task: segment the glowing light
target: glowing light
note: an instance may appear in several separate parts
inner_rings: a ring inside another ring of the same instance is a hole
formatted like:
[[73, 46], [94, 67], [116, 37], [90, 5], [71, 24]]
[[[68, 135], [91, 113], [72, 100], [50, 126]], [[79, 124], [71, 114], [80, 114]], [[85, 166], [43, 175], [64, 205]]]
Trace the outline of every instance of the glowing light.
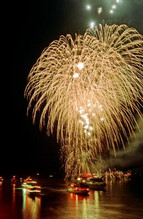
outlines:
[[100, 120], [103, 121], [104, 121], [104, 117], [101, 117]]
[[73, 78], [78, 78], [79, 77], [79, 73], [74, 73], [73, 76]]
[[101, 14], [103, 10], [102, 7], [99, 7], [97, 11], [99, 15], [100, 14]]
[[[136, 30], [125, 25], [119, 25], [104, 26], [100, 25], [94, 29], [88, 29], [84, 35], [80, 35], [76, 34], [74, 39], [69, 33], [67, 36], [62, 36], [57, 40], [53, 41], [43, 52], [29, 73], [27, 85], [25, 89], [25, 95], [29, 102], [27, 111], [30, 112], [32, 107], [33, 123], [39, 121], [39, 126], [41, 130], [45, 127], [48, 135], [55, 133], [57, 134], [57, 140], [61, 145], [61, 156], [65, 163], [65, 168], [66, 176], [70, 176], [73, 173], [88, 172], [92, 171], [95, 166], [95, 157], [108, 148], [112, 148], [115, 154], [116, 148], [115, 142], [124, 145], [124, 137], [128, 138], [129, 134], [132, 134], [136, 120], [135, 113], [141, 114], [140, 110], [138, 106], [142, 104], [143, 89], [142, 88], [143, 56], [143, 36], [139, 34]], [[79, 74], [78, 80], [74, 80], [71, 76], [74, 72]], [[83, 63], [81, 68], [79, 63]]]
[[116, 5], [112, 5], [112, 9], [116, 9], [117, 6]]
[[91, 10], [91, 5], [88, 4], [87, 6], [86, 4], [86, 8], [87, 10]]
[[76, 179], [79, 181], [82, 179], [79, 177]]
[[91, 103], [88, 103], [87, 106], [90, 107], [91, 105]]
[[112, 10], [110, 10], [110, 12], [112, 15], [114, 11]]
[[91, 125], [89, 128], [92, 132], [93, 128]]
[[86, 129], [88, 129], [88, 125], [87, 125], [83, 127]]
[[90, 22], [90, 28], [94, 28], [95, 26], [95, 22], [91, 21], [93, 22]]
[[83, 62], [79, 62], [77, 65], [77, 67], [80, 69], [78, 70], [82, 70], [84, 67], [84, 63]]

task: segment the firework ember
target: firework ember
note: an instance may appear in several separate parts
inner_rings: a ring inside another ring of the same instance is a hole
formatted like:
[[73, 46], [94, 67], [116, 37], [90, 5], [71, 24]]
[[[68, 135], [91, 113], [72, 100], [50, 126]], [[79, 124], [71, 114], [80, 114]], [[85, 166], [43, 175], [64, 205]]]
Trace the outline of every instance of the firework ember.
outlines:
[[70, 172], [70, 166], [75, 172], [84, 171], [84, 168], [79, 165], [79, 161], [84, 160], [80, 163], [85, 163], [85, 170], [90, 169], [96, 156], [106, 149], [113, 148], [114, 152], [119, 144], [124, 146], [123, 137], [127, 138], [133, 132], [136, 121], [135, 117], [135, 113], [140, 114], [139, 108], [142, 103], [143, 55], [143, 36], [139, 34], [136, 30], [125, 25], [119, 25], [104, 26], [100, 25], [96, 28], [87, 30], [84, 35], [75, 34], [74, 40], [71, 35], [60, 36], [59, 40], [53, 41], [43, 52], [31, 70], [28, 77], [28, 82], [25, 91], [25, 95], [29, 101], [28, 110], [32, 107], [33, 111], [33, 122], [35, 122], [40, 111], [40, 120], [39, 118], [40, 129], [46, 127], [48, 136], [56, 131], [57, 141], [61, 143], [62, 156], [65, 158], [66, 166], [66, 172]]

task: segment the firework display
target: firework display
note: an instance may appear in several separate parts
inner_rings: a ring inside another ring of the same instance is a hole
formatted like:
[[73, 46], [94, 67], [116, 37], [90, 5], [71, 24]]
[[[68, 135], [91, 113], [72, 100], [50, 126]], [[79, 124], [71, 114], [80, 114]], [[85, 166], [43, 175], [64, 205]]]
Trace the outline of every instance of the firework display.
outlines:
[[127, 139], [134, 130], [134, 126], [136, 122], [135, 113], [141, 114], [139, 108], [142, 103], [143, 59], [143, 36], [138, 33], [136, 29], [123, 25], [119, 25], [104, 26], [100, 25], [94, 29], [89, 29], [82, 35], [75, 34], [74, 38], [69, 34], [65, 36], [61, 35], [59, 39], [52, 42], [43, 52], [31, 70], [28, 77], [28, 82], [25, 91], [25, 95], [29, 101], [28, 108], [28, 112], [32, 107], [32, 116], [34, 123], [40, 115], [39, 122], [40, 129], [46, 128], [48, 136], [56, 132], [57, 140], [61, 145], [61, 154], [65, 163], [65, 171], [67, 175], [85, 171], [92, 172], [96, 156], [106, 149], [113, 148], [115, 154], [117, 145], [124, 145], [124, 138]]

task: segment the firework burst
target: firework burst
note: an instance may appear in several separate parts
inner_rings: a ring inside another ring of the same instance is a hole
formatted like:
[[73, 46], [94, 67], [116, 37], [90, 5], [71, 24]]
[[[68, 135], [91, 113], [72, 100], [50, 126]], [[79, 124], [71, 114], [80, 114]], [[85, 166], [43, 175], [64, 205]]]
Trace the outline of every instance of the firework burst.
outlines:
[[71, 35], [60, 36], [59, 40], [53, 41], [43, 52], [31, 70], [28, 77], [28, 82], [25, 91], [25, 95], [29, 101], [28, 110], [32, 107], [32, 112], [33, 122], [36, 121], [38, 111], [40, 111], [40, 120], [39, 118], [40, 129], [46, 126], [47, 134], [52, 134], [56, 131], [58, 141], [62, 144], [62, 157], [65, 157], [66, 167], [66, 172], [70, 172], [70, 166], [75, 172], [84, 171], [84, 167], [80, 167], [79, 163], [81, 156], [86, 164], [85, 171], [89, 168], [90, 164], [94, 163], [95, 156], [100, 153], [106, 148], [112, 147], [115, 152], [117, 144], [124, 144], [123, 137], [127, 138], [134, 130], [134, 125], [136, 121], [134, 113], [140, 114], [139, 108], [139, 104], [142, 104], [143, 54], [143, 36], [139, 34], [136, 30], [125, 25], [119, 25], [104, 26], [100, 25], [96, 28], [87, 30], [84, 35], [79, 35], [75, 34], [74, 40]]

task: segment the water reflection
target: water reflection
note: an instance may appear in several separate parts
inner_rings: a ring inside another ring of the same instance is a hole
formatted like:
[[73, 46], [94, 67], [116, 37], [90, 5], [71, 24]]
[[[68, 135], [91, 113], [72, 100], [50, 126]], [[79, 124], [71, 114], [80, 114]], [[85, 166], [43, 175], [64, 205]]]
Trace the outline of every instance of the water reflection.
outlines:
[[12, 184], [12, 206], [11, 204], [12, 208], [11, 207], [13, 217], [16, 217], [16, 185], [14, 184]]
[[41, 202], [41, 197], [30, 197], [30, 196], [26, 194], [26, 189], [23, 189], [23, 208], [22, 206], [23, 214], [23, 218], [26, 219], [28, 218], [33, 219], [38, 219], [40, 218]]
[[[70, 193], [69, 192], [68, 197], [70, 208], [72, 205], [72, 210], [75, 210], [73, 211], [72, 212], [72, 216], [74, 215], [73, 219], [74, 218], [80, 218], [84, 219], [88, 218], [100, 218], [99, 211], [99, 194], [101, 195], [104, 193], [101, 191], [90, 191], [90, 195], [88, 196], [81, 196], [74, 194]], [[94, 214], [94, 217], [93, 216]]]
[[67, 208], [71, 208], [71, 215], [68, 217], [71, 218], [69, 217], [74, 218], [78, 218], [79, 214], [81, 218], [85, 218], [85, 217], [87, 213], [87, 207], [90, 197], [91, 196], [83, 196], [71, 193], [68, 193], [68, 204]]
[[[66, 218], [87, 219], [104, 219], [109, 217], [119, 219], [123, 218], [130, 219], [138, 219], [143, 218], [143, 210], [141, 206], [143, 206], [143, 197], [141, 196], [133, 196], [129, 186], [124, 185], [126, 184], [120, 183], [116, 183], [118, 184], [109, 184], [108, 187], [107, 191], [90, 191], [90, 195], [88, 197], [80, 196], [72, 194], [68, 194], [68, 198], [70, 207], [71, 207], [72, 211], [71, 215]], [[62, 217], [65, 218], [67, 217]]]
[[[95, 214], [96, 218], [99, 218], [99, 192], [97, 191], [94, 192], [95, 208], [96, 210], [95, 209]], [[103, 193], [101, 190], [101, 195]]]
[[15, 201], [16, 197], [15, 198], [16, 193], [15, 188], [16, 190], [16, 185], [14, 184], [12, 184], [12, 204], [13, 208], [15, 205]]
[[0, 203], [2, 199], [2, 182], [0, 182]]
[[[122, 183], [118, 182], [110, 183], [107, 186], [106, 191], [90, 191], [88, 196], [82, 196], [67, 192], [66, 188], [63, 188], [60, 183], [58, 188], [53, 186], [46, 188], [46, 196], [37, 197], [31, 197], [26, 193], [26, 189], [19, 188], [13, 184], [13, 185], [4, 182], [0, 187], [0, 219], [65, 219], [105, 219], [109, 217], [119, 219], [139, 219], [143, 218], [143, 204], [142, 183], [141, 184], [133, 182], [134, 183]], [[59, 184], [56, 182], [56, 186]]]

